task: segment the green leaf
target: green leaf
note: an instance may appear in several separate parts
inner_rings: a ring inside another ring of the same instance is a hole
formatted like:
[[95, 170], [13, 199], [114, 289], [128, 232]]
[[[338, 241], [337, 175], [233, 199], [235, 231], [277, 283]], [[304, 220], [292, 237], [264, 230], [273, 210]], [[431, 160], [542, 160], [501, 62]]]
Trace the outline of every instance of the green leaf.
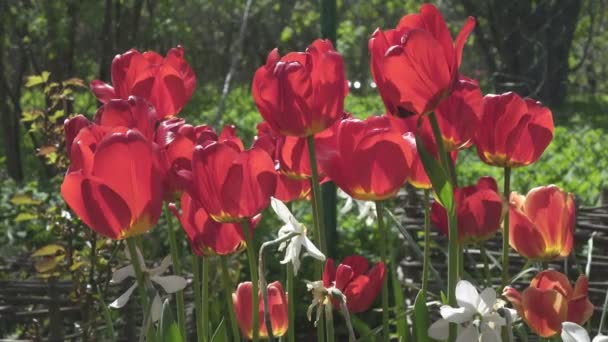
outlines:
[[32, 257], [38, 257], [56, 255], [60, 252], [62, 253], [66, 250], [63, 246], [56, 244], [49, 244], [35, 251], [32, 255]]
[[23, 212], [24, 213], [19, 213], [15, 219], [15, 222], [20, 222], [32, 220], [38, 218], [38, 215], [33, 213]]
[[426, 303], [426, 293], [420, 290], [415, 300], [414, 307], [414, 327], [415, 341], [422, 342], [429, 341], [428, 333], [429, 321], [429, 316], [428, 309]]
[[227, 337], [225, 320], [223, 317], [216, 329], [211, 339], [211, 342], [227, 342]]
[[25, 194], [15, 194], [10, 200], [11, 203], [15, 205], [36, 205], [41, 203], [41, 201], [33, 199], [31, 195]]
[[165, 342], [183, 342], [184, 340], [182, 337], [177, 324], [173, 317], [172, 313], [172, 309], [168, 299], [166, 299], [163, 304], [163, 307], [161, 315], [159, 333], [160, 341]]
[[416, 146], [425, 170], [432, 184], [434, 190], [439, 201], [449, 214], [452, 210], [454, 205], [453, 200], [453, 190], [446, 170], [442, 166], [428, 151], [425, 147], [422, 140], [419, 136], [416, 136]]
[[353, 327], [358, 333], [360, 337], [357, 341], [368, 341], [370, 342], [375, 341], [374, 335], [374, 331], [362, 320], [357, 317], [356, 315], [351, 313], [350, 317]]

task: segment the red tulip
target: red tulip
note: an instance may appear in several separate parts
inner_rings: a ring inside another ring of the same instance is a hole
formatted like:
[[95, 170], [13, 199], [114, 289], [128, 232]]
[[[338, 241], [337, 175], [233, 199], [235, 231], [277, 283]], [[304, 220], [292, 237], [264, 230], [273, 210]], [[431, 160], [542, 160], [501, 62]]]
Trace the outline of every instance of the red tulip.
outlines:
[[[497, 185], [495, 180], [490, 177], [481, 177], [476, 185], [469, 186], [455, 189], [454, 194], [456, 205], [456, 209], [458, 228], [458, 239], [460, 243], [477, 242], [490, 238], [495, 232], [499, 230], [502, 216], [502, 201], [500, 196], [497, 192]], [[431, 210], [431, 220], [434, 225], [447, 236], [448, 234], [448, 227], [446, 210], [437, 202], [433, 202]]]
[[277, 132], [283, 135], [306, 137], [312, 135], [329, 127], [342, 115], [346, 91], [343, 61], [341, 55], [335, 51], [330, 41], [320, 39], [313, 42], [304, 53], [293, 52], [281, 57], [276, 48], [269, 53], [265, 66], [259, 67], [254, 76], [252, 90], [255, 103], [265, 121]]
[[553, 138], [553, 123], [551, 111], [540, 103], [530, 99], [523, 99], [515, 93], [509, 92], [501, 95], [486, 95], [483, 100], [484, 106], [483, 113], [475, 141], [478, 154], [481, 160], [487, 164], [502, 167], [518, 167], [528, 165], [538, 160]]
[[318, 162], [329, 178], [353, 198], [363, 200], [382, 200], [392, 197], [407, 180], [413, 158], [411, 149], [402, 135], [392, 127], [387, 116], [372, 116], [363, 121], [358, 119], [345, 119], [334, 126], [334, 134], [326, 138], [318, 140]]
[[483, 97], [481, 91], [477, 82], [462, 76], [461, 75], [452, 92], [436, 109], [436, 115], [446, 150], [451, 151], [466, 148], [470, 146], [477, 130], [482, 112]]
[[67, 154], [69, 158], [71, 154], [72, 143], [82, 128], [91, 126], [93, 123], [81, 114], [75, 116], [64, 121], [65, 148]]
[[[180, 214], [175, 206], [171, 203], [170, 208], [175, 216], [179, 219], [189, 241], [193, 251], [199, 256], [220, 255], [225, 255], [235, 253], [242, 250], [246, 247], [246, 243], [244, 239], [241, 225], [236, 223], [219, 223], [210, 218], [208, 214], [202, 206], [187, 193], [183, 192], [181, 199], [181, 203], [182, 213]], [[256, 225], [260, 218], [259, 215], [249, 222], [250, 229]]]
[[154, 141], [156, 121], [156, 112], [153, 106], [142, 98], [134, 97], [130, 96], [128, 100], [118, 99], [112, 99], [98, 109], [95, 117], [95, 121], [98, 125], [110, 127], [114, 127], [121, 126], [129, 128], [137, 128], [149, 141]]
[[538, 273], [532, 280], [530, 286], [521, 293], [510, 287], [505, 288], [503, 296], [507, 298], [530, 328], [541, 337], [551, 337], [561, 332], [561, 323], [568, 321], [582, 325], [592, 316], [594, 307], [588, 298], [588, 281], [585, 275], [581, 275], [573, 288], [565, 275], [556, 271], [549, 270]]
[[[287, 332], [288, 326], [288, 308], [287, 299], [283, 290], [281, 283], [277, 281], [267, 285], [268, 300], [268, 304], [270, 312], [270, 317], [273, 335], [277, 337], [283, 336]], [[237, 321], [241, 331], [248, 339], [252, 339], [253, 334], [252, 301], [252, 282], [243, 282], [238, 285], [236, 292], [232, 295]], [[260, 338], [268, 338], [268, 333], [265, 323], [263, 300], [260, 290], [259, 301], [259, 334]]]
[[533, 188], [525, 197], [516, 193], [511, 193], [510, 200], [510, 246], [526, 258], [536, 260], [550, 260], [567, 257], [571, 252], [573, 247], [575, 216], [575, 206], [572, 194], [566, 193], [554, 185]]
[[404, 116], [415, 114], [423, 115], [436, 109], [441, 101], [450, 94], [458, 78], [458, 70], [462, 57], [462, 50], [467, 39], [475, 24], [475, 20], [470, 16], [454, 42], [441, 13], [432, 5], [426, 4], [421, 7], [420, 14], [412, 14], [404, 16], [394, 30], [382, 31], [378, 28], [372, 36], [368, 45], [371, 58], [371, 65], [372, 75], [388, 112], [393, 115]]
[[240, 150], [236, 145], [230, 142], [210, 142], [205, 146], [197, 145], [192, 158], [192, 170], [193, 186], [191, 195], [200, 202], [214, 220], [224, 223], [240, 221], [244, 219], [253, 217], [269, 205], [270, 197], [274, 194], [276, 187], [276, 174], [273, 161], [266, 151], [257, 147], [244, 151]]
[[277, 176], [277, 186], [275, 192], [274, 197], [280, 200], [285, 203], [299, 200], [303, 200], [308, 199], [310, 194], [311, 188], [310, 179], [295, 179], [291, 178], [279, 173]]
[[[384, 263], [380, 262], [369, 269], [368, 261], [364, 257], [355, 255], [345, 258], [341, 264], [336, 268], [332, 259], [328, 259], [326, 262], [323, 275], [323, 284], [326, 288], [334, 286], [342, 292], [346, 297], [347, 308], [354, 313], [364, 312], [369, 309], [381, 290], [385, 275], [385, 267]], [[333, 304], [338, 308], [337, 303]]]
[[117, 55], [112, 62], [112, 86], [97, 80], [92, 81], [90, 85], [91, 89], [100, 102], [105, 103], [112, 99], [127, 99], [132, 95], [144, 98], [156, 108], [158, 120], [179, 113], [194, 92], [196, 81], [194, 73], [184, 58], [183, 47], [179, 46], [169, 50], [164, 58], [155, 52], [150, 51], [141, 53], [134, 48], [121, 55]]
[[162, 189], [163, 173], [157, 159], [157, 154], [152, 143], [136, 130], [127, 130], [120, 127], [111, 129], [97, 126], [82, 129], [72, 145], [72, 164], [62, 184], [61, 191], [64, 199], [73, 211], [92, 229], [102, 235], [112, 239], [121, 239], [144, 233], [156, 223], [160, 215], [163, 194]]

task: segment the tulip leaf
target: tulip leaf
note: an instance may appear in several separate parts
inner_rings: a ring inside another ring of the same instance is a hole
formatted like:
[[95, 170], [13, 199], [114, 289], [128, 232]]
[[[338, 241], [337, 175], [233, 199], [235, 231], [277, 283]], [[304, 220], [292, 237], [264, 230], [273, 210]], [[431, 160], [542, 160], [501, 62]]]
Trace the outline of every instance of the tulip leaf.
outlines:
[[226, 342], [227, 340], [226, 327], [225, 320], [223, 317], [216, 329], [211, 339], [211, 342]]
[[169, 302], [169, 299], [166, 299], [163, 304], [162, 313], [161, 312], [159, 335], [159, 340], [165, 342], [183, 342], [184, 340], [182, 337], [177, 324], [173, 317], [172, 311], [173, 311]]
[[429, 321], [429, 316], [428, 309], [426, 303], [427, 296], [426, 291], [420, 290], [416, 297], [414, 305], [414, 327], [415, 341], [426, 342], [424, 341], [429, 341], [428, 333]]
[[374, 335], [374, 331], [362, 320], [355, 315], [356, 314], [351, 314], [350, 316], [353, 327], [358, 333], [360, 337], [357, 341], [375, 341]]
[[444, 167], [428, 151], [425, 147], [422, 139], [418, 136], [416, 136], [416, 142], [417, 150], [423, 164], [426, 173], [430, 180], [438, 200], [449, 214], [452, 210], [454, 205], [453, 198], [453, 191], [451, 183], [450, 184], [448, 173]]

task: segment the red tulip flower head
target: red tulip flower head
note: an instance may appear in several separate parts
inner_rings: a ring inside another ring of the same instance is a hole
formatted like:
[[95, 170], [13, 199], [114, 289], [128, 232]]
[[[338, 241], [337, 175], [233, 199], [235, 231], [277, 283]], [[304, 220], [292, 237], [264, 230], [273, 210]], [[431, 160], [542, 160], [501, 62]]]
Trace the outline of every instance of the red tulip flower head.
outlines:
[[329, 178], [353, 198], [361, 200], [382, 200], [392, 197], [407, 180], [413, 158], [411, 149], [402, 135], [391, 124], [387, 116], [373, 116], [363, 120], [351, 118], [344, 119], [333, 127], [334, 133], [325, 139], [318, 139], [318, 160], [321, 167]]
[[63, 198], [72, 210], [92, 229], [102, 235], [112, 239], [121, 239], [144, 233], [156, 223], [160, 215], [163, 195], [162, 188], [163, 172], [158, 160], [158, 155], [152, 143], [136, 130], [128, 130], [124, 127], [108, 128], [93, 125], [82, 129], [72, 142], [71, 165], [61, 187]]
[[[288, 305], [286, 296], [281, 284], [277, 281], [272, 283], [267, 286], [268, 302], [272, 331], [275, 337], [283, 336], [287, 332], [288, 326]], [[238, 324], [242, 333], [249, 339], [252, 339], [253, 334], [252, 299], [252, 295], [253, 291], [251, 282], [245, 282], [239, 284], [236, 291], [232, 296]], [[266, 328], [263, 301], [262, 296], [260, 292], [259, 299], [259, 334], [260, 338], [268, 338], [268, 332]]]
[[117, 56], [113, 59], [111, 68], [112, 86], [97, 80], [92, 81], [90, 85], [91, 89], [100, 102], [105, 103], [112, 99], [127, 99], [131, 96], [142, 97], [151, 103], [156, 109], [158, 120], [179, 113], [193, 94], [196, 83], [194, 72], [184, 58], [184, 49], [180, 46], [169, 50], [164, 58], [156, 52], [149, 51], [142, 53], [134, 49], [130, 50], [123, 54]]
[[[175, 205], [171, 204], [170, 208], [173, 213], [179, 220], [185, 232], [194, 253], [200, 256], [221, 255], [226, 255], [238, 252], [242, 250], [246, 247], [241, 224], [235, 223], [221, 223], [217, 222], [211, 218], [203, 207], [187, 193], [183, 192], [181, 199], [181, 203], [182, 213], [180, 214]], [[259, 220], [259, 215], [249, 221], [249, 227], [254, 227]]]
[[585, 275], [581, 275], [573, 288], [565, 274], [551, 270], [538, 273], [532, 280], [530, 286], [521, 293], [515, 289], [510, 287], [505, 288], [503, 294], [512, 304], [522, 318], [533, 331], [542, 337], [550, 337], [559, 333], [562, 327], [562, 323], [567, 321], [582, 325], [592, 316], [594, 307], [588, 298], [588, 281]]
[[255, 216], [270, 204], [270, 197], [274, 194], [276, 187], [276, 173], [273, 161], [266, 151], [257, 147], [243, 151], [235, 144], [229, 141], [223, 142], [210, 142], [203, 146], [199, 145], [195, 148], [192, 159], [192, 173], [193, 185], [191, 193], [192, 197], [198, 200], [214, 220], [224, 223], [240, 221]]
[[[364, 257], [355, 255], [347, 257], [336, 268], [332, 259], [328, 259], [326, 262], [323, 275], [323, 286], [327, 288], [334, 286], [342, 292], [346, 297], [346, 304], [350, 312], [357, 313], [368, 310], [381, 290], [385, 275], [385, 267], [384, 263], [380, 262], [369, 269], [368, 261]], [[338, 303], [334, 302], [334, 307], [339, 308]]]
[[[503, 207], [501, 198], [497, 191], [497, 185], [495, 180], [490, 177], [483, 177], [474, 185], [455, 189], [454, 194], [456, 205], [456, 209], [458, 228], [458, 239], [460, 243], [474, 242], [479, 242], [487, 239], [491, 237], [500, 229]], [[447, 215], [446, 210], [437, 202], [433, 202], [431, 210], [431, 222], [443, 233], [448, 236], [448, 230]]]
[[377, 86], [388, 112], [393, 115], [406, 116], [417, 114], [424, 115], [435, 109], [443, 99], [450, 94], [458, 78], [458, 70], [462, 57], [462, 51], [468, 36], [475, 26], [475, 20], [470, 16], [454, 42], [441, 14], [434, 5], [426, 4], [421, 7], [420, 13], [407, 15], [403, 17], [395, 29], [386, 31], [376, 30], [369, 41], [368, 45], [371, 58], [371, 67], [373, 78]]
[[526, 258], [536, 260], [551, 260], [567, 257], [571, 252], [573, 247], [575, 218], [575, 204], [572, 194], [566, 193], [554, 185], [533, 188], [525, 197], [514, 192], [510, 197], [510, 246]]
[[453, 89], [452, 93], [444, 100], [440, 104], [436, 110], [437, 119], [447, 151], [451, 151], [466, 148], [472, 145], [472, 141], [475, 136], [482, 113], [483, 97], [477, 81], [460, 76]]
[[481, 160], [487, 164], [502, 167], [519, 167], [528, 165], [537, 161], [552, 140], [554, 127], [551, 111], [540, 103], [531, 99], [523, 99], [518, 95], [512, 92], [499, 95], [485, 95], [483, 102], [483, 112], [475, 140], [478, 154]]
[[283, 135], [304, 137], [312, 135], [325, 129], [332, 125], [343, 114], [344, 99], [346, 95], [346, 85], [343, 62], [341, 55], [335, 51], [330, 41], [320, 39], [313, 42], [304, 53], [293, 52], [281, 57], [276, 49], [272, 50], [269, 54], [265, 65], [259, 68], [254, 75], [252, 90], [255, 103], [265, 121], [277, 132]]
[[120, 99], [114, 99], [110, 100], [98, 109], [95, 116], [95, 121], [98, 125], [110, 127], [116, 127], [120, 126], [130, 128], [135, 128], [150, 141], [154, 141], [156, 125], [156, 112], [154, 107], [148, 102], [142, 98], [136, 97], [130, 97], [126, 100]]

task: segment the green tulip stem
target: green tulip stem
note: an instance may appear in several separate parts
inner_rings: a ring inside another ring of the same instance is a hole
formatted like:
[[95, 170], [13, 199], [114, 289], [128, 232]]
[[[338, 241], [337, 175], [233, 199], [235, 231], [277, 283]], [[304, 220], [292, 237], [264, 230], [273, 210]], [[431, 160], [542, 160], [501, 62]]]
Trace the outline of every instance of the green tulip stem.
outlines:
[[431, 261], [430, 254], [431, 245], [430, 232], [430, 190], [426, 189], [424, 191], [424, 200], [423, 204], [424, 208], [424, 258], [423, 262], [422, 283], [422, 292], [426, 298], [426, 296], [428, 289], [428, 282], [430, 265]]
[[192, 261], [193, 281], [195, 301], [196, 330], [197, 334], [197, 341], [207, 341], [203, 334], [205, 333], [203, 315], [203, 306], [201, 282], [201, 265], [200, 258], [196, 254], [192, 254]]
[[510, 226], [509, 217], [510, 189], [511, 169], [508, 167], [504, 167], [504, 180], [503, 195], [505, 198], [507, 208], [504, 219], [503, 227], [502, 260], [502, 286], [503, 288], [509, 284], [509, 242]]
[[[175, 275], [181, 276], [182, 271], [181, 266], [181, 261], [179, 255], [173, 223], [172, 216], [169, 212], [168, 207], [165, 205], [164, 212], [167, 222], [167, 229], [173, 270]], [[176, 291], [177, 321], [183, 339], [186, 339], [186, 330], [185, 307], [183, 290]]]
[[230, 324], [232, 333], [233, 341], [240, 341], [240, 335], [237, 323], [237, 321], [232, 298], [233, 285], [230, 279], [227, 262], [228, 256], [220, 256], [220, 265], [222, 273], [223, 293], [224, 291], [225, 300], [230, 320]]
[[255, 250], [252, 231], [251, 231], [249, 222], [246, 220], [241, 223], [246, 240], [247, 246], [247, 252], [252, 284], [252, 322], [253, 336], [252, 340], [255, 342], [259, 341], [259, 286], [257, 262], [255, 255]]
[[[381, 239], [380, 247], [381, 257], [384, 264], [390, 269], [391, 266], [388, 259], [388, 231], [384, 221], [383, 208], [383, 203], [380, 201], [375, 201], [378, 224], [378, 228]], [[383, 341], [388, 342], [389, 340], [389, 309], [388, 286], [388, 277], [385, 275], [382, 286], [382, 307]]]

